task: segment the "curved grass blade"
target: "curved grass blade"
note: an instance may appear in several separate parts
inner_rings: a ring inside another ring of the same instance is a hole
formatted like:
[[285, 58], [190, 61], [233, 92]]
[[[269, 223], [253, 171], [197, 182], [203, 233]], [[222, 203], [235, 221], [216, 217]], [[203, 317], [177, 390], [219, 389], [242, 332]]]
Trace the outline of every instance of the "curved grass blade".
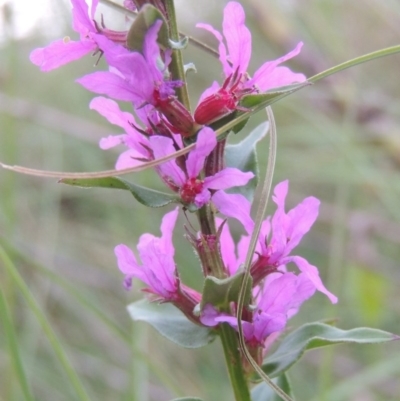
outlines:
[[78, 400], [81, 401], [91, 401], [82, 384], [78, 375], [70, 363], [60, 342], [44, 314], [31, 293], [28, 287], [25, 283], [12, 262], [3, 248], [0, 245], [0, 259], [2, 260], [5, 267], [24, 297], [47, 337], [68, 378], [72, 388], [74, 389]]
[[241, 318], [245, 301], [246, 291], [250, 281], [250, 267], [264, 216], [266, 211], [272, 183], [276, 158], [277, 142], [276, 127], [273, 113], [271, 108], [267, 106], [266, 110], [270, 126], [270, 144], [267, 170], [260, 196], [260, 200], [257, 209], [255, 221], [255, 226], [251, 238], [244, 266], [245, 273], [238, 299], [237, 314], [239, 338], [240, 348], [248, 361], [264, 381], [285, 401], [294, 401], [285, 392], [268, 377], [258, 365], [248, 350], [245, 343]]
[[26, 401], [34, 401], [34, 397], [32, 396], [28, 382], [25, 373], [21, 359], [19, 354], [17, 340], [16, 342], [17, 337], [4, 295], [0, 288], [0, 316], [4, 330], [5, 335], [9, 346], [10, 352], [10, 356], [15, 373], [21, 388], [23, 394]]

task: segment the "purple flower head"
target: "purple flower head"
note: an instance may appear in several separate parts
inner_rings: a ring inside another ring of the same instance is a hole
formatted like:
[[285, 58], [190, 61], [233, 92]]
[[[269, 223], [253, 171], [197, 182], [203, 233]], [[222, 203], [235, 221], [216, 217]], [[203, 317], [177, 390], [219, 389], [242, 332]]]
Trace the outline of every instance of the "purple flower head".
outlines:
[[[269, 274], [275, 271], [284, 269], [285, 265], [291, 262], [295, 263], [303, 274], [306, 274], [317, 290], [325, 294], [333, 303], [337, 303], [337, 298], [325, 288], [319, 276], [318, 269], [300, 256], [290, 256], [291, 251], [300, 243], [303, 236], [308, 232], [318, 216], [319, 200], [313, 197], [308, 197], [286, 214], [285, 209], [285, 201], [288, 190], [288, 180], [282, 182], [275, 187], [273, 199], [278, 207], [271, 221], [268, 217], [263, 223], [259, 239], [259, 245], [251, 269], [251, 274], [256, 285]], [[213, 195], [213, 201], [218, 207], [220, 212], [240, 221], [250, 236], [255, 224], [250, 217], [250, 203], [244, 196], [236, 194], [232, 195], [219, 191]]]
[[[244, 185], [255, 175], [250, 172], [242, 172], [235, 168], [226, 168], [212, 176], [205, 177], [204, 179], [199, 178], [199, 175], [204, 166], [205, 159], [215, 147], [217, 143], [215, 133], [210, 127], [204, 127], [199, 131], [195, 149], [190, 152], [186, 160], [184, 170], [180, 167], [174, 159], [162, 164], [158, 167], [159, 173], [165, 182], [170, 183], [170, 187], [180, 194], [182, 201], [187, 204], [194, 204], [198, 209], [210, 200], [211, 196], [210, 190], [220, 190], [238, 186]], [[151, 146], [155, 159], [167, 156], [175, 151], [172, 140], [168, 138], [159, 136], [150, 137]]]
[[224, 9], [223, 26], [223, 35], [209, 24], [199, 23], [197, 27], [205, 29], [214, 35], [218, 41], [219, 56], [225, 76], [225, 81], [221, 88], [216, 82], [202, 94], [199, 105], [194, 114], [195, 121], [201, 124], [209, 123], [237, 109], [240, 98], [245, 95], [257, 91], [265, 92], [273, 88], [306, 81], [306, 77], [302, 74], [296, 73], [285, 67], [279, 65], [299, 54], [302, 46], [301, 41], [295, 49], [284, 56], [275, 60], [265, 62], [254, 74], [253, 78], [248, 78], [247, 71], [251, 55], [251, 33], [245, 25], [245, 14], [241, 5], [236, 2], [229, 2]]
[[156, 110], [161, 113], [175, 132], [188, 133], [192, 134], [194, 122], [191, 115], [175, 96], [175, 89], [183, 85], [182, 81], [171, 81], [167, 68], [171, 61], [171, 50], [165, 50], [162, 58], [157, 40], [162, 21], [158, 19], [149, 29], [146, 34], [142, 53], [136, 52], [119, 53], [110, 51], [105, 53], [105, 58], [111, 67], [109, 71], [97, 72], [84, 76], [76, 81], [92, 92], [106, 95], [117, 100], [132, 102], [137, 109], [147, 105], [151, 105], [154, 113]]
[[84, 0], [71, 0], [72, 5], [73, 23], [73, 29], [80, 34], [80, 41], [71, 41], [68, 37], [54, 42], [44, 48], [35, 49], [30, 56], [31, 62], [40, 67], [41, 71], [49, 71], [59, 67], [70, 62], [78, 59], [91, 52], [95, 52], [99, 50], [105, 53], [112, 50], [115, 52], [124, 52], [124, 48], [118, 44], [125, 45], [127, 33], [114, 31], [98, 26], [94, 20], [94, 17], [99, 0], [93, 0], [90, 12], [89, 14], [88, 6]]
[[[268, 277], [261, 288], [255, 288], [259, 292], [256, 296], [256, 306], [254, 310], [250, 311], [245, 311], [247, 316], [246, 320], [242, 320], [243, 333], [247, 343], [251, 346], [262, 346], [271, 334], [282, 331], [286, 325], [288, 319], [297, 313], [302, 303], [313, 295], [315, 291], [315, 286], [304, 273], [300, 273], [297, 277], [294, 273], [274, 273]], [[222, 322], [226, 322], [238, 331], [238, 323], [236, 317], [228, 314], [220, 312], [210, 305], [207, 305], [202, 312], [201, 322], [208, 326], [214, 326]]]
[[163, 301], [172, 301], [176, 298], [179, 287], [179, 281], [176, 274], [176, 269], [174, 259], [174, 247], [172, 243], [172, 236], [178, 213], [178, 207], [174, 210], [166, 214], [162, 220], [161, 229], [162, 234], [160, 238], [150, 234], [143, 234], [140, 238], [137, 248], [139, 253], [142, 264], [138, 263], [134, 254], [130, 248], [123, 244], [115, 246], [115, 254], [117, 258], [118, 266], [121, 271], [125, 276], [124, 284], [125, 288], [130, 289], [132, 285], [132, 279], [136, 277], [149, 287], [145, 291], [158, 295]]

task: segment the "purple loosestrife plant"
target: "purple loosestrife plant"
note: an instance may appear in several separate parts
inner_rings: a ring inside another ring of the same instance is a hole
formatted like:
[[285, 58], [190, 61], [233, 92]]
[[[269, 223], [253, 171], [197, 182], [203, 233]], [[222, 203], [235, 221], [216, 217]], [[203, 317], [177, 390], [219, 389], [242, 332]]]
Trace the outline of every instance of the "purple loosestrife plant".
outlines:
[[[124, 132], [101, 139], [100, 146], [104, 150], [121, 144], [127, 148], [119, 156], [114, 175], [68, 179], [61, 182], [75, 185], [108, 187], [129, 190], [139, 202], [148, 207], [160, 207], [175, 204], [174, 210], [165, 212], [161, 225], [161, 238], [148, 233], [140, 235], [136, 253], [123, 243], [114, 247], [118, 266], [124, 277], [124, 288], [131, 289], [134, 278], [142, 282], [148, 303], [134, 303], [129, 306], [131, 318], [148, 322], [162, 334], [181, 345], [193, 348], [203, 346], [218, 336], [221, 340], [234, 395], [236, 401], [258, 401], [277, 399], [264, 394], [266, 382], [284, 400], [290, 400], [287, 371], [315, 339], [322, 345], [344, 342], [376, 342], [394, 339], [392, 334], [370, 329], [343, 331], [322, 323], [310, 323], [293, 331], [278, 344], [274, 341], [287, 330], [287, 322], [314, 293], [321, 292], [334, 304], [338, 300], [324, 285], [317, 268], [304, 258], [292, 253], [317, 219], [320, 201], [311, 195], [286, 213], [285, 206], [288, 189], [288, 180], [277, 184], [272, 198], [277, 208], [272, 217], [253, 219], [251, 210], [259, 177], [255, 147], [268, 131], [266, 123], [244, 135], [244, 122], [259, 110], [304, 86], [307, 77], [280, 65], [300, 53], [302, 42], [283, 57], [263, 63], [252, 76], [248, 72], [251, 50], [251, 33], [245, 25], [245, 12], [239, 2], [229, 1], [224, 10], [222, 33], [206, 23], [196, 25], [216, 36], [224, 80], [222, 84], [215, 82], [202, 93], [193, 113], [188, 102], [186, 74], [182, 59], [186, 41], [179, 36], [173, 0], [136, 0], [123, 2], [127, 10], [137, 10], [137, 18], [128, 32], [113, 32], [94, 20], [98, 0], [93, 0], [90, 9], [84, 0], [71, 0], [73, 8], [73, 28], [80, 36], [80, 41], [60, 40], [32, 52], [31, 61], [46, 72], [92, 52], [99, 52], [108, 65], [108, 70], [92, 72], [76, 81], [87, 89], [107, 97], [95, 97], [89, 106]], [[185, 220], [186, 240], [198, 256], [199, 267], [204, 276], [201, 293], [184, 284], [179, 276], [181, 267], [175, 263], [173, 236], [180, 211]], [[129, 168], [136, 171], [151, 166], [166, 185], [163, 192], [116, 177], [121, 170]], [[236, 219], [247, 233], [235, 242], [229, 227]], [[271, 117], [270, 158], [273, 161], [276, 130]], [[244, 139], [235, 146], [228, 143], [233, 134], [243, 135]], [[129, 102], [134, 114], [122, 110], [116, 101]], [[273, 164], [267, 172], [264, 188], [271, 184]], [[253, 381], [264, 380], [250, 391]], [[133, 47], [129, 41], [133, 38], [140, 42]], [[264, 208], [267, 196], [259, 201]], [[290, 271], [294, 264], [299, 270]], [[277, 385], [269, 376], [276, 378]]]

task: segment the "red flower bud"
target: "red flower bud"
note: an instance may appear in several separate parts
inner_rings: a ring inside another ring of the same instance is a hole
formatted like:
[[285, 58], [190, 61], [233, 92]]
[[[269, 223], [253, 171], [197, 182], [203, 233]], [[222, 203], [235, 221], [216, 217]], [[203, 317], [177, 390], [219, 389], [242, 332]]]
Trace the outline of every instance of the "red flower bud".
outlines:
[[241, 98], [245, 95], [255, 91], [255, 88], [239, 88], [242, 83], [242, 74], [238, 74], [237, 71], [230, 75], [225, 81], [223, 85], [216, 93], [205, 98], [199, 105], [195, 111], [194, 116], [194, 120], [199, 124], [206, 125], [218, 120], [228, 115], [236, 110], [249, 111], [248, 109], [239, 106], [238, 104]]
[[164, 99], [162, 99], [158, 90], [154, 90], [153, 96], [154, 98], [154, 106], [165, 118], [169, 123], [173, 131], [178, 133], [185, 137], [189, 137], [195, 134], [200, 127], [196, 124], [192, 116], [182, 103], [174, 96], [169, 96]]

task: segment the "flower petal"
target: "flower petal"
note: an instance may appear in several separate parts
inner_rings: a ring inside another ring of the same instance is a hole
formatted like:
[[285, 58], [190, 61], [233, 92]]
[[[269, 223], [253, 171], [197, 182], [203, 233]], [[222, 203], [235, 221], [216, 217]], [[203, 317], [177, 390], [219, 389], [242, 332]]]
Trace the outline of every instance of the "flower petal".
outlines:
[[43, 48], [38, 48], [31, 52], [30, 57], [30, 61], [34, 64], [40, 67], [41, 71], [49, 71], [76, 60], [79, 59], [97, 48], [96, 44], [91, 41], [72, 41], [58, 40]]
[[137, 92], [132, 90], [132, 88], [127, 84], [126, 80], [115, 74], [110, 72], [94, 72], [96, 73], [89, 74], [75, 81], [77, 82], [90, 91], [100, 94], [104, 94], [115, 99], [125, 101], [137, 101], [141, 99]]
[[283, 69], [276, 71], [278, 65], [294, 57], [300, 53], [303, 44], [301, 41], [296, 47], [296, 48], [287, 54], [275, 60], [264, 63], [254, 74], [252, 79], [246, 82], [246, 86], [257, 85], [262, 92], [272, 88], [291, 84], [297, 82], [302, 82], [306, 81], [306, 77], [302, 74], [293, 73], [288, 69]]
[[254, 223], [250, 215], [251, 204], [243, 195], [239, 194], [228, 194], [221, 190], [215, 193], [212, 197], [212, 201], [220, 212], [226, 216], [234, 218], [238, 220], [244, 227], [248, 234], [251, 234], [254, 227]]
[[217, 173], [213, 176], [206, 177], [204, 180], [204, 184], [206, 188], [215, 189], [225, 189], [240, 186], [246, 185], [255, 175], [251, 172], [243, 172], [236, 168], [226, 168], [221, 171]]
[[[181, 187], [186, 181], [186, 177], [184, 173], [178, 166], [175, 160], [171, 160], [157, 166], [158, 170], [163, 177], [172, 180], [176, 186]], [[153, 136], [149, 139], [155, 160], [161, 158], [175, 152], [172, 140], [170, 138], [159, 136]]]
[[206, 157], [208, 156], [215, 147], [217, 143], [215, 132], [209, 127], [203, 127], [198, 134], [195, 149], [190, 152], [187, 159], [186, 164], [187, 171], [189, 178], [197, 178], [202, 168], [203, 168]]
[[224, 72], [225, 76], [226, 76], [230, 75], [232, 71], [232, 67], [228, 61], [227, 54], [227, 50], [225, 45], [223, 41], [223, 37], [220, 32], [219, 32], [210, 25], [208, 24], [203, 23], [199, 23], [195, 25], [197, 28], [201, 28], [206, 30], [213, 34], [215, 36], [219, 43], [218, 49], [219, 55], [219, 60], [220, 60], [223, 67]]
[[245, 25], [245, 13], [240, 3], [234, 2], [229, 2], [224, 9], [223, 28], [223, 33], [227, 43], [230, 61], [232, 62], [232, 66], [228, 74], [225, 67], [224, 72], [226, 76], [238, 69], [238, 73], [244, 73], [247, 71], [251, 55], [251, 34], [249, 30]]
[[286, 264], [292, 262], [296, 264], [300, 270], [300, 271], [304, 273], [314, 285], [316, 289], [326, 295], [330, 300], [334, 304], [338, 302], [338, 298], [326, 289], [321, 280], [319, 274], [317, 267], [311, 265], [308, 261], [303, 258], [299, 256], [292, 256], [283, 259], [281, 263]]

